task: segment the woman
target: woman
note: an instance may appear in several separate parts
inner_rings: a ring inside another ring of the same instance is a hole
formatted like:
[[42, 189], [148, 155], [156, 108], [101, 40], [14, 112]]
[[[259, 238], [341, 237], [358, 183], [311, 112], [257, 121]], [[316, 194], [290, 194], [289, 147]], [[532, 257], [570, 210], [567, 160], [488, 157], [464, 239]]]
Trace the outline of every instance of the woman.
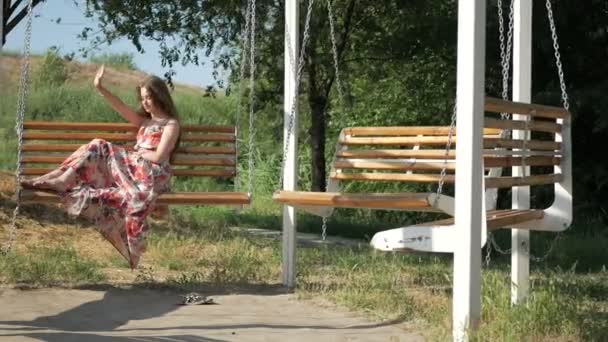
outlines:
[[59, 168], [32, 180], [22, 182], [23, 187], [57, 192], [61, 197], [69, 214], [93, 218], [97, 228], [106, 239], [113, 244], [128, 261], [132, 269], [136, 267], [145, 248], [146, 218], [153, 209], [159, 193], [168, 191], [171, 175], [170, 158], [179, 140], [180, 126], [176, 110], [167, 86], [162, 79], [152, 76], [145, 79], [137, 89], [137, 93], [141, 106], [138, 112], [132, 109], [101, 85], [105, 69], [102, 64], [94, 79], [94, 86], [115, 111], [132, 124], [138, 127], [137, 141], [132, 151], [97, 138], [82, 146], [64, 161]]

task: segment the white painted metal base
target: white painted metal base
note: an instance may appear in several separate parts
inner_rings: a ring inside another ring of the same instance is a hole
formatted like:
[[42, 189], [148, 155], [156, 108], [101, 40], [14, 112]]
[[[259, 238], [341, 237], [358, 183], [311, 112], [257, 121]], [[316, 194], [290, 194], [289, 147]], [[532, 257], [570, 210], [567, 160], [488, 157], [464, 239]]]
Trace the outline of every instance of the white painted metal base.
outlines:
[[370, 243], [372, 247], [379, 250], [386, 251], [414, 251], [425, 252], [452, 253], [454, 250], [454, 245], [456, 241], [456, 231], [454, 225], [432, 226], [414, 226], [397, 228], [379, 232], [374, 235]]
[[[382, 231], [375, 234], [370, 243], [373, 248], [384, 251], [412, 251], [423, 252], [446, 253], [453, 253], [459, 240], [455, 225], [419, 225], [403, 227]], [[485, 245], [487, 232], [485, 214], [482, 224], [481, 249]]]

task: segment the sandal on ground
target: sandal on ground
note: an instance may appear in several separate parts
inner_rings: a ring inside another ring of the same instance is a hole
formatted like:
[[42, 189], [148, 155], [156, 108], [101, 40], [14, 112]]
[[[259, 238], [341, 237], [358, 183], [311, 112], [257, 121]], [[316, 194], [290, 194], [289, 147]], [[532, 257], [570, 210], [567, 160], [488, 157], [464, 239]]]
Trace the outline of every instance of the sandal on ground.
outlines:
[[216, 304], [213, 299], [199, 294], [194, 292], [181, 297], [185, 298], [183, 300], [179, 305], [203, 305]]

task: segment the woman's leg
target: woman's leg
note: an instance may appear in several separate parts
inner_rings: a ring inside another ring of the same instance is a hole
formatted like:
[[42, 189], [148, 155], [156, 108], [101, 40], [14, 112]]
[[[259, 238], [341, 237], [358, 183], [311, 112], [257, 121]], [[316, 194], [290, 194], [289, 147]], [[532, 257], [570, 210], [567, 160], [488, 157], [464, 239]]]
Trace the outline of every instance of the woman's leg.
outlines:
[[32, 185], [35, 189], [49, 190], [62, 193], [72, 188], [75, 184], [77, 174], [73, 168], [69, 168], [55, 177], [48, 177], [47, 179], [35, 181]]

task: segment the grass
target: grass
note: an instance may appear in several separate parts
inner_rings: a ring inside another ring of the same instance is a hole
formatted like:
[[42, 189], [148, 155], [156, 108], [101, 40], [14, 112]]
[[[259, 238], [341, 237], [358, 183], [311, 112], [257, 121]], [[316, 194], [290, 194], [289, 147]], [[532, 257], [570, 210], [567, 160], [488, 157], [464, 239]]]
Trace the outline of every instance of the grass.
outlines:
[[[280, 241], [244, 235], [217, 221], [202, 221], [185, 210], [174, 210], [170, 221], [155, 221], [152, 226], [148, 250], [142, 260], [142, 269], [125, 277], [118, 271], [127, 269], [127, 264], [90, 229], [74, 232], [74, 228], [64, 224], [60, 231], [37, 232], [26, 228], [28, 239], [18, 236], [18, 247], [6, 258], [0, 259], [0, 268], [4, 283], [25, 283], [46, 286], [87, 283], [124, 283], [192, 290], [207, 286], [232, 287], [265, 284], [273, 286], [281, 281], [281, 256]], [[601, 341], [608, 339], [608, 272], [606, 268], [608, 238], [604, 236], [587, 237], [569, 233], [559, 241], [554, 253], [542, 264], [532, 264], [531, 296], [525, 306], [510, 306], [510, 281], [508, 257], [495, 255], [491, 265], [482, 272], [482, 324], [471, 337], [472, 341]], [[366, 313], [372, 318], [412, 321], [432, 340], [450, 340], [452, 265], [451, 256], [398, 254], [377, 252], [366, 247], [352, 248], [327, 246], [320, 248], [299, 248], [297, 255], [297, 295], [303, 299], [326, 300], [347, 308]], [[65, 222], [59, 217], [37, 217], [35, 213], [26, 210], [23, 219], [38, 220], [45, 226], [53, 225], [49, 221]], [[580, 259], [574, 258], [576, 252], [585, 249], [595, 260], [584, 255]], [[4, 210], [6, 218], [10, 210]]]
[[29, 246], [25, 252], [9, 254], [4, 258], [0, 258], [0, 273], [4, 282], [13, 283], [24, 283], [45, 286], [98, 282], [107, 280], [101, 269], [102, 264], [80, 257], [71, 246], [58, 246], [54, 247], [36, 246]]
[[[0, 259], [0, 281], [5, 284], [25, 283], [37, 286], [108, 283], [117, 284], [141, 284], [193, 290], [210, 284], [227, 288], [250, 285], [275, 286], [281, 279], [281, 249], [279, 241], [246, 235], [233, 231], [230, 226], [280, 229], [281, 208], [269, 198], [277, 187], [280, 158], [274, 151], [272, 131], [259, 128], [256, 147], [241, 153], [238, 183], [240, 189], [247, 189], [249, 177], [253, 177], [254, 200], [251, 207], [240, 211], [219, 207], [173, 207], [170, 220], [152, 223], [149, 245], [138, 272], [129, 272], [126, 263], [91, 229], [75, 229], [88, 224], [70, 219], [53, 207], [25, 207], [19, 219], [20, 227], [17, 243], [10, 255]], [[586, 223], [577, 223], [558, 242], [552, 253], [543, 263], [532, 264], [531, 295], [526, 305], [510, 306], [509, 257], [492, 254], [492, 264], [482, 272], [482, 324], [470, 338], [475, 341], [608, 341], [608, 236], [605, 229], [587, 229]], [[432, 340], [449, 340], [451, 335], [451, 308], [452, 256], [380, 253], [367, 248], [328, 247], [300, 248], [297, 254], [297, 295], [303, 298], [330, 301], [376, 318], [412, 321]], [[39, 88], [29, 94], [27, 119], [86, 121], [114, 121], [116, 116], [87, 85], [69, 82], [59, 86]], [[377, 211], [340, 210], [329, 220], [329, 234], [368, 239], [375, 231], [433, 218], [429, 216]], [[184, 122], [206, 124], [233, 124], [234, 99], [222, 97], [214, 99], [180, 93], [175, 96]], [[9, 171], [14, 167], [16, 138], [13, 130], [16, 105], [16, 89], [9, 84], [6, 96], [0, 97], [0, 167]], [[0, 224], [7, 228], [12, 209], [10, 176], [0, 179]], [[181, 190], [230, 190], [235, 184], [192, 179], [175, 182], [175, 188]], [[320, 220], [310, 215], [298, 214], [299, 231], [320, 233]], [[547, 250], [553, 234], [533, 233], [532, 240], [533, 252], [541, 254]], [[134, 100], [132, 90], [116, 88], [116, 92], [132, 104]], [[509, 232], [498, 232], [497, 239], [501, 245], [508, 246]], [[249, 153], [257, 166], [249, 173], [246, 166]], [[240, 146], [245, 147], [248, 133], [244, 130]], [[6, 230], [2, 230], [0, 241], [6, 239]], [[307, 181], [303, 168], [301, 180]]]

